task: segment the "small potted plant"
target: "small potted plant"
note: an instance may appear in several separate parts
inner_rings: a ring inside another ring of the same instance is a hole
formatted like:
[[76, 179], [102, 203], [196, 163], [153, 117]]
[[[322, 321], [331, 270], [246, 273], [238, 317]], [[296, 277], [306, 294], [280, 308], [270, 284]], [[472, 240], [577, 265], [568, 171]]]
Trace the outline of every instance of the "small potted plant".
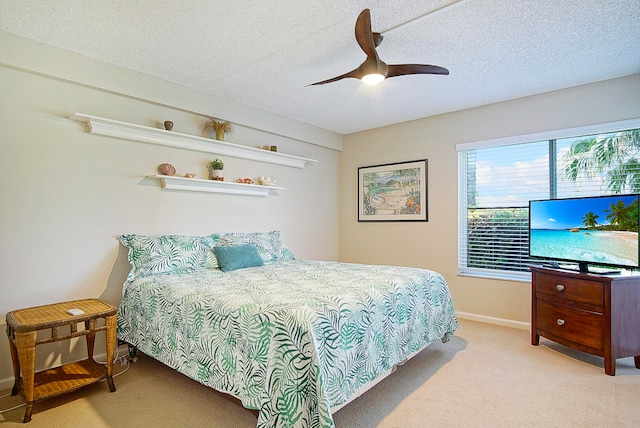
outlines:
[[224, 163], [221, 159], [217, 158], [212, 161], [209, 162], [208, 165], [210, 172], [211, 179], [217, 179], [220, 177], [220, 173], [224, 168]]
[[224, 121], [218, 120], [214, 118], [209, 118], [204, 126], [203, 130], [208, 136], [214, 131], [216, 136], [215, 139], [220, 141], [224, 141], [225, 134], [232, 132], [232, 124], [228, 121]]

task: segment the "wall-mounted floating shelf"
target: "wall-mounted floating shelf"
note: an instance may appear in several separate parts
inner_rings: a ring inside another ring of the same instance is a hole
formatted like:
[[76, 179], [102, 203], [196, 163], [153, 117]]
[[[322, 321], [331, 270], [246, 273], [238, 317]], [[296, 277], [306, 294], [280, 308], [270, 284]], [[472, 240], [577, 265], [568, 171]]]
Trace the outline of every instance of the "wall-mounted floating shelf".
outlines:
[[317, 160], [300, 157], [222, 141], [164, 130], [80, 113], [76, 113], [69, 119], [87, 123], [89, 127], [89, 132], [99, 135], [109, 136], [147, 143], [155, 144], [183, 149], [239, 158], [298, 168], [303, 168], [307, 165], [316, 165]]
[[146, 178], [161, 180], [162, 188], [167, 190], [190, 191], [212, 193], [222, 193], [266, 197], [269, 195], [277, 195], [277, 190], [285, 190], [281, 187], [256, 185], [254, 184], [245, 184], [230, 182], [181, 177], [161, 175], [151, 175]]

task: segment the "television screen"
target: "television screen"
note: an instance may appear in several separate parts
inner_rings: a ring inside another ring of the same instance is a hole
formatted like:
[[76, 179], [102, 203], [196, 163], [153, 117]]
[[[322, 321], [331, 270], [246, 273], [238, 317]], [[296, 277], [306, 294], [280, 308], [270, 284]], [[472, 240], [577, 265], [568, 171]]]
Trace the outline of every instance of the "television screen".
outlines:
[[639, 268], [640, 244], [638, 238], [638, 228], [639, 216], [638, 207], [640, 195], [611, 195], [607, 196], [529, 201], [529, 256], [558, 261], [577, 262], [581, 271], [588, 271], [588, 264], [629, 268]]

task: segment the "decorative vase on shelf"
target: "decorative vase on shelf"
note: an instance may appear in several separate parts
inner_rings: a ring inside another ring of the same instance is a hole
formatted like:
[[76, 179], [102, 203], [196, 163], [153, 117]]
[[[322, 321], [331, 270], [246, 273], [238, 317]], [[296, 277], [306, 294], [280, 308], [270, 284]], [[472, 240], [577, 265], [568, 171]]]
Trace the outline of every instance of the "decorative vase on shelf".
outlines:
[[216, 179], [220, 177], [221, 175], [221, 170], [213, 169], [211, 169], [210, 172], [210, 178], [212, 179]]

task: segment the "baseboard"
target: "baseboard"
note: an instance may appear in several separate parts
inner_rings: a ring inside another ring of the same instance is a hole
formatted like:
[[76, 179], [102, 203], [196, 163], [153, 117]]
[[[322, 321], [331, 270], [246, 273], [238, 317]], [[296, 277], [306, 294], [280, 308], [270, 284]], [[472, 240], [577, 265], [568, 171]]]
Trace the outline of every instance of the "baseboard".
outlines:
[[9, 378], [0, 379], [0, 395], [4, 395], [5, 390], [9, 390], [13, 387], [14, 383], [14, 378], [13, 376]]
[[456, 314], [459, 318], [464, 319], [498, 325], [514, 328], [526, 330], [530, 331], [531, 327], [530, 323], [523, 322], [506, 319], [475, 314], [463, 312], [456, 312]]

